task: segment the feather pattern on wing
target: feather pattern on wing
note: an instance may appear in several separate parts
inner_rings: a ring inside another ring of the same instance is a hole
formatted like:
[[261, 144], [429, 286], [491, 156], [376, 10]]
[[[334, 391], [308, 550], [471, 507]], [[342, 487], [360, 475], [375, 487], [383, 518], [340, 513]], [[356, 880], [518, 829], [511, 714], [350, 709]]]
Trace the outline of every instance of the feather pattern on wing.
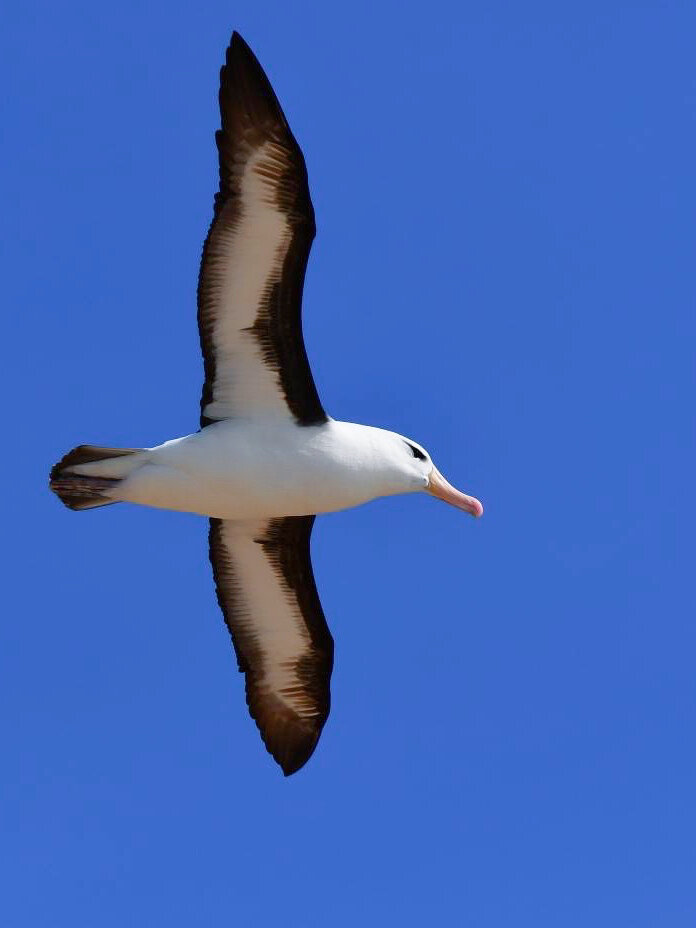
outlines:
[[204, 246], [198, 286], [198, 319], [205, 375], [201, 401], [201, 425], [236, 416], [286, 416], [303, 426], [326, 421], [310, 369], [303, 340], [301, 314], [303, 283], [315, 226], [304, 158], [263, 69], [242, 38], [234, 33], [220, 76], [221, 129], [216, 133], [221, 183], [214, 204], [214, 217]]
[[330, 701], [329, 683], [333, 664], [333, 640], [325, 620], [314, 580], [310, 556], [310, 539], [314, 515], [255, 521], [210, 520], [210, 553], [218, 599], [235, 648], [240, 670], [245, 673], [247, 703], [267, 748], [287, 776], [302, 767], [312, 754], [329, 713]]

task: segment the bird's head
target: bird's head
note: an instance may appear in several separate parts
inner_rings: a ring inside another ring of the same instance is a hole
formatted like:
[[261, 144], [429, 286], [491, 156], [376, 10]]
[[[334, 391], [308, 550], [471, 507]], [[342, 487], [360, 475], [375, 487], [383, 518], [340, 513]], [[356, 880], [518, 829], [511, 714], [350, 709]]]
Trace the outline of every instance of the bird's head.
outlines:
[[415, 487], [476, 517], [480, 517], [483, 513], [483, 506], [479, 500], [458, 490], [449, 483], [436, 468], [428, 452], [421, 446], [409, 439], [398, 435], [401, 445], [399, 452], [401, 458], [400, 462], [414, 480]]

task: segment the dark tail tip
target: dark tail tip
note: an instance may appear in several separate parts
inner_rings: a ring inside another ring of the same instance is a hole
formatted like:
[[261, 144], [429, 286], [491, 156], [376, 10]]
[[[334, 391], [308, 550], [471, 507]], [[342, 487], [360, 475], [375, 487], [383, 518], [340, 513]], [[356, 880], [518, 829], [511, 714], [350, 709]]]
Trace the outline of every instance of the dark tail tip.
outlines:
[[108, 505], [116, 502], [109, 493], [119, 482], [121, 478], [95, 477], [65, 472], [67, 468], [132, 454], [140, 449], [123, 449], [86, 445], [80, 445], [68, 452], [50, 471], [49, 487], [69, 509], [78, 511]]

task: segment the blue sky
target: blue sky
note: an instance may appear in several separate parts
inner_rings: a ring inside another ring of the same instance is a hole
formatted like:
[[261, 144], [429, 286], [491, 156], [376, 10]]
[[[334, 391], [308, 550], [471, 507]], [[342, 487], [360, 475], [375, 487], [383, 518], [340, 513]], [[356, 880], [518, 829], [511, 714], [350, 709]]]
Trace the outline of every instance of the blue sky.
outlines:
[[[3, 76], [2, 273], [6, 326], [4, 361], [4, 617], [0, 626], [1, 919], [6, 926], [375, 925], [574, 926], [693, 926], [696, 922], [693, 545], [694, 126], [693, 5], [686, 3], [532, 3], [224, 3], [16, 4], [6, 13], [0, 43]], [[123, 506], [75, 515], [62, 508], [45, 488], [50, 464], [77, 442], [146, 446], [196, 429], [201, 374], [194, 315], [198, 263], [216, 183], [217, 74], [232, 28], [242, 31], [267, 70], [306, 156], [318, 227], [305, 290], [305, 335], [320, 394], [332, 416], [400, 430], [428, 447], [443, 473], [487, 506], [479, 523], [425, 497], [394, 498], [318, 520], [312, 541], [315, 573], [336, 644], [332, 713], [315, 756], [300, 774], [286, 781], [264, 750], [244, 705], [243, 684], [213, 595], [204, 519]]]

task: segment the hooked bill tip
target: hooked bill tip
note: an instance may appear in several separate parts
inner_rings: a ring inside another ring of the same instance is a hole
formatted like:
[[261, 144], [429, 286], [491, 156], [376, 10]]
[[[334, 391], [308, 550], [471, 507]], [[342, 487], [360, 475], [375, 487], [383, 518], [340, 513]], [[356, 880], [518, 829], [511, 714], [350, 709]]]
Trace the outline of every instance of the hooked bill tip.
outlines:
[[440, 499], [459, 509], [467, 512], [477, 518], [481, 517], [483, 513], [483, 505], [479, 500], [458, 490], [449, 483], [435, 467], [429, 477], [428, 492]]

